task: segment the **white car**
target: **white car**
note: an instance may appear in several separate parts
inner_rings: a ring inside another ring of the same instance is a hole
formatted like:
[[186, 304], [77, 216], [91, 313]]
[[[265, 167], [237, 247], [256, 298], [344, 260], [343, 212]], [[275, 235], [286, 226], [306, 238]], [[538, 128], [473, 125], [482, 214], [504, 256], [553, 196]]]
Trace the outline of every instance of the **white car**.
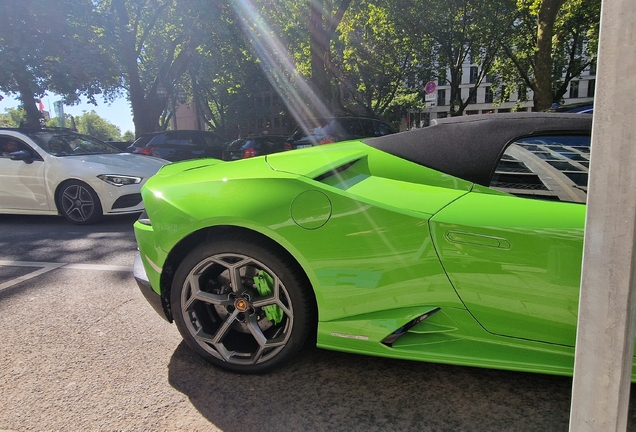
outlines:
[[165, 164], [165, 160], [127, 153], [122, 153], [116, 148], [93, 138], [64, 129], [45, 128], [41, 129], [0, 129], [0, 214], [25, 214], [64, 215], [71, 223], [86, 224], [97, 222], [104, 215], [135, 213], [144, 210], [140, 192], [142, 185]]

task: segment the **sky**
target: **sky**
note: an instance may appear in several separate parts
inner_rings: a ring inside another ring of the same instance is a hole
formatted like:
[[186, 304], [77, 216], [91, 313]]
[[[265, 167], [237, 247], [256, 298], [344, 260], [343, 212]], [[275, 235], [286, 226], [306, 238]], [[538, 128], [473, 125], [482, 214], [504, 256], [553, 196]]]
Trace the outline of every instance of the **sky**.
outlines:
[[[101, 117], [120, 128], [122, 134], [128, 131], [134, 132], [134, 128], [130, 106], [128, 101], [124, 98], [116, 99], [112, 104], [106, 104], [100, 96], [96, 96], [97, 106], [87, 103], [71, 106], [64, 105], [64, 113], [76, 116], [80, 116], [85, 112], [95, 111]], [[0, 113], [5, 113], [5, 108], [15, 108], [19, 106], [19, 101], [13, 97], [2, 94], [4, 99], [0, 101]], [[53, 103], [61, 98], [57, 96], [53, 95], [42, 98], [45, 110], [49, 112], [51, 117], [55, 117], [55, 112], [53, 108]]]

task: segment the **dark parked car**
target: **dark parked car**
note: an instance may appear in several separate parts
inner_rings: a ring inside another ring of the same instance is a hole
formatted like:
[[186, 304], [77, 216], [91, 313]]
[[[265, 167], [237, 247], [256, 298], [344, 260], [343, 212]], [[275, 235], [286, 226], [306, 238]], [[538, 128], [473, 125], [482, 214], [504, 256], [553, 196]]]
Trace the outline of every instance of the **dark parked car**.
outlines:
[[129, 141], [116, 141], [106, 140], [108, 141], [103, 141], [106, 143], [117, 148], [118, 149], [123, 152], [131, 152], [129, 149], [131, 142]]
[[128, 150], [136, 154], [141, 154], [158, 157], [170, 161], [176, 161], [201, 158], [214, 158], [221, 159], [223, 150], [227, 147], [227, 141], [214, 133], [206, 131], [190, 130], [175, 130], [150, 133], [142, 135], [129, 146]]
[[547, 112], [576, 113], [583, 114], [593, 114], [593, 101], [585, 101], [587, 102], [582, 102], [562, 105], [552, 108], [545, 110]]
[[228, 161], [247, 158], [274, 153], [286, 150], [286, 146], [287, 136], [267, 135], [240, 138], [231, 142], [223, 153], [222, 159]]
[[360, 117], [335, 117], [333, 118], [323, 118], [306, 120], [305, 124], [299, 125], [288, 140], [290, 149], [300, 148], [354, 139], [382, 136], [392, 134], [396, 132], [387, 124], [376, 119]]

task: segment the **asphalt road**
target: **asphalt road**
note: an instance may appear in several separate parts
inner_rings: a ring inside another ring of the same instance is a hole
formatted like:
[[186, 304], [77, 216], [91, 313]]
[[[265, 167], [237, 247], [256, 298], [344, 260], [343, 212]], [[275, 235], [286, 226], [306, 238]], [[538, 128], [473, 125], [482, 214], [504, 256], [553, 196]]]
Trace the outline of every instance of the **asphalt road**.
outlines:
[[[312, 348], [281, 369], [265, 376], [243, 376], [219, 371], [196, 357], [182, 342], [175, 326], [163, 321], [145, 301], [132, 278], [132, 262], [136, 247], [132, 227], [135, 217], [110, 218], [102, 224], [86, 227], [71, 226], [59, 217], [0, 216], [0, 431], [150, 431], [351, 431], [567, 431], [571, 388], [570, 378], [392, 360], [325, 351]], [[636, 429], [632, 401], [629, 431]]]

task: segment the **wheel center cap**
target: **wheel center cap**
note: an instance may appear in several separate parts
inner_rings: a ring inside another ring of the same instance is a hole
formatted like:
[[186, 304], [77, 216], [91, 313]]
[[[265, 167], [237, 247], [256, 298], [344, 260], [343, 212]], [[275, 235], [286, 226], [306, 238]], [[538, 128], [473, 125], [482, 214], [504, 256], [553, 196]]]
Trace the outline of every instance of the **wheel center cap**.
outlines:
[[76, 205], [79, 206], [81, 205], [81, 201], [77, 200], [76, 201]]
[[247, 311], [249, 305], [247, 301], [243, 299], [237, 299], [235, 302], [235, 307], [238, 311], [243, 312]]

